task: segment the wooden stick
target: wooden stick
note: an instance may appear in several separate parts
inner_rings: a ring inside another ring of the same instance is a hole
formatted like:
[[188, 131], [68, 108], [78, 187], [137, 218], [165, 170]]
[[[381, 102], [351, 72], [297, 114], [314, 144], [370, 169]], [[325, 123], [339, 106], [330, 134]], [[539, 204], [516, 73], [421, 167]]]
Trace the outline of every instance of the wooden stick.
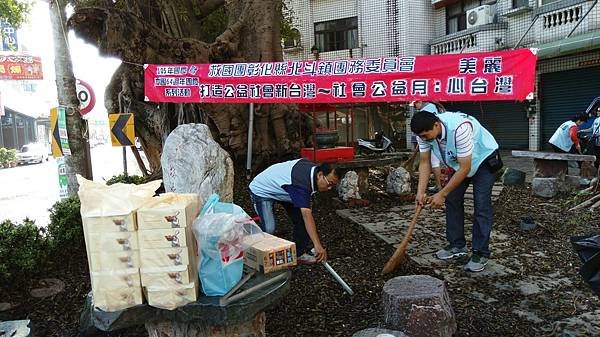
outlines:
[[406, 234], [401, 243], [396, 250], [392, 256], [387, 262], [382, 270], [381, 275], [384, 275], [393, 271], [399, 266], [400, 262], [406, 251], [409, 242], [412, 237], [412, 234], [416, 224], [417, 220], [422, 208], [419, 204], [416, 208], [415, 213], [411, 222], [409, 226]]
[[590, 207], [590, 210], [593, 210], [599, 207], [600, 207], [600, 201], [597, 201], [595, 204]]
[[411, 156], [411, 157], [401, 164], [402, 167], [405, 168], [408, 172], [412, 172], [413, 167], [414, 163], [416, 157], [419, 152], [419, 150], [418, 145], [413, 152]]
[[598, 194], [587, 200], [569, 209], [568, 211], [572, 211], [580, 209], [592, 204], [593, 203], [597, 200], [600, 199], [600, 194]]

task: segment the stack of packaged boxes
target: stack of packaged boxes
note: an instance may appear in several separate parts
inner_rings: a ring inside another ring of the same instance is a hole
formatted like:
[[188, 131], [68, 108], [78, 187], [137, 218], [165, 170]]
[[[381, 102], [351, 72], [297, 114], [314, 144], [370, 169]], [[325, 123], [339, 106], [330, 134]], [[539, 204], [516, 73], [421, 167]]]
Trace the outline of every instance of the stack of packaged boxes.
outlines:
[[139, 304], [143, 304], [142, 292], [139, 273], [140, 259], [136, 229], [135, 212], [123, 215], [115, 216], [82, 217], [88, 259], [91, 275], [92, 290], [95, 306], [106, 311], [118, 311]]
[[140, 264], [141, 282], [149, 305], [160, 308], [172, 309], [197, 300], [198, 289], [198, 251], [195, 239], [192, 232], [192, 224], [199, 212], [200, 201], [197, 194], [182, 194], [166, 193], [157, 197], [137, 210], [138, 227], [138, 235], [140, 250]]

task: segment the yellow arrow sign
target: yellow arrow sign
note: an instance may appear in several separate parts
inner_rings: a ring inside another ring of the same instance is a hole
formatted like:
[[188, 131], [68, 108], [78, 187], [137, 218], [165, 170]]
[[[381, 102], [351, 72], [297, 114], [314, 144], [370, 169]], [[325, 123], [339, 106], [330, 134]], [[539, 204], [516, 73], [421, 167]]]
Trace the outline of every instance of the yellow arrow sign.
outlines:
[[54, 158], [61, 157], [63, 156], [63, 153], [61, 145], [58, 124], [58, 109], [53, 107], [50, 111], [50, 116], [51, 138], [51, 144], [52, 154]]
[[111, 133], [111, 141], [113, 146], [133, 146], [135, 141], [134, 121], [134, 117], [132, 113], [126, 113], [124, 114], [109, 114], [109, 121]]

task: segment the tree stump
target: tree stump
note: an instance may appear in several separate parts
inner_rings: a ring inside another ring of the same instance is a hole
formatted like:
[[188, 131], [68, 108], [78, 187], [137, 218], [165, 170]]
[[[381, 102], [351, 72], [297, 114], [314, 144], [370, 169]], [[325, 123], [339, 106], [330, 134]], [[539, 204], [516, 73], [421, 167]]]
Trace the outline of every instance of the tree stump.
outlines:
[[412, 337], [451, 337], [457, 328], [453, 309], [443, 281], [426, 275], [397, 276], [384, 284], [383, 293], [384, 319], [390, 328], [402, 331]]
[[191, 321], [187, 322], [171, 321], [148, 322], [144, 325], [150, 337], [265, 337], [265, 327], [266, 317], [264, 312], [257, 314], [254, 319], [243, 323], [224, 326], [212, 325], [198, 321]]
[[408, 337], [404, 333], [400, 331], [384, 329], [376, 328], [369, 328], [357, 332], [351, 337]]

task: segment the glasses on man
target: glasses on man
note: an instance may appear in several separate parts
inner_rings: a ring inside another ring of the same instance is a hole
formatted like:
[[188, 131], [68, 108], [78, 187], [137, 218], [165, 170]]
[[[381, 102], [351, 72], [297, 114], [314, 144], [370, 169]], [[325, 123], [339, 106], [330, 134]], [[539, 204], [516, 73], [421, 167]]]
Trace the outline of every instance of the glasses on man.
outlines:
[[329, 181], [325, 175], [323, 175], [323, 177], [325, 180], [328, 186], [331, 187], [335, 185], [334, 183]]

